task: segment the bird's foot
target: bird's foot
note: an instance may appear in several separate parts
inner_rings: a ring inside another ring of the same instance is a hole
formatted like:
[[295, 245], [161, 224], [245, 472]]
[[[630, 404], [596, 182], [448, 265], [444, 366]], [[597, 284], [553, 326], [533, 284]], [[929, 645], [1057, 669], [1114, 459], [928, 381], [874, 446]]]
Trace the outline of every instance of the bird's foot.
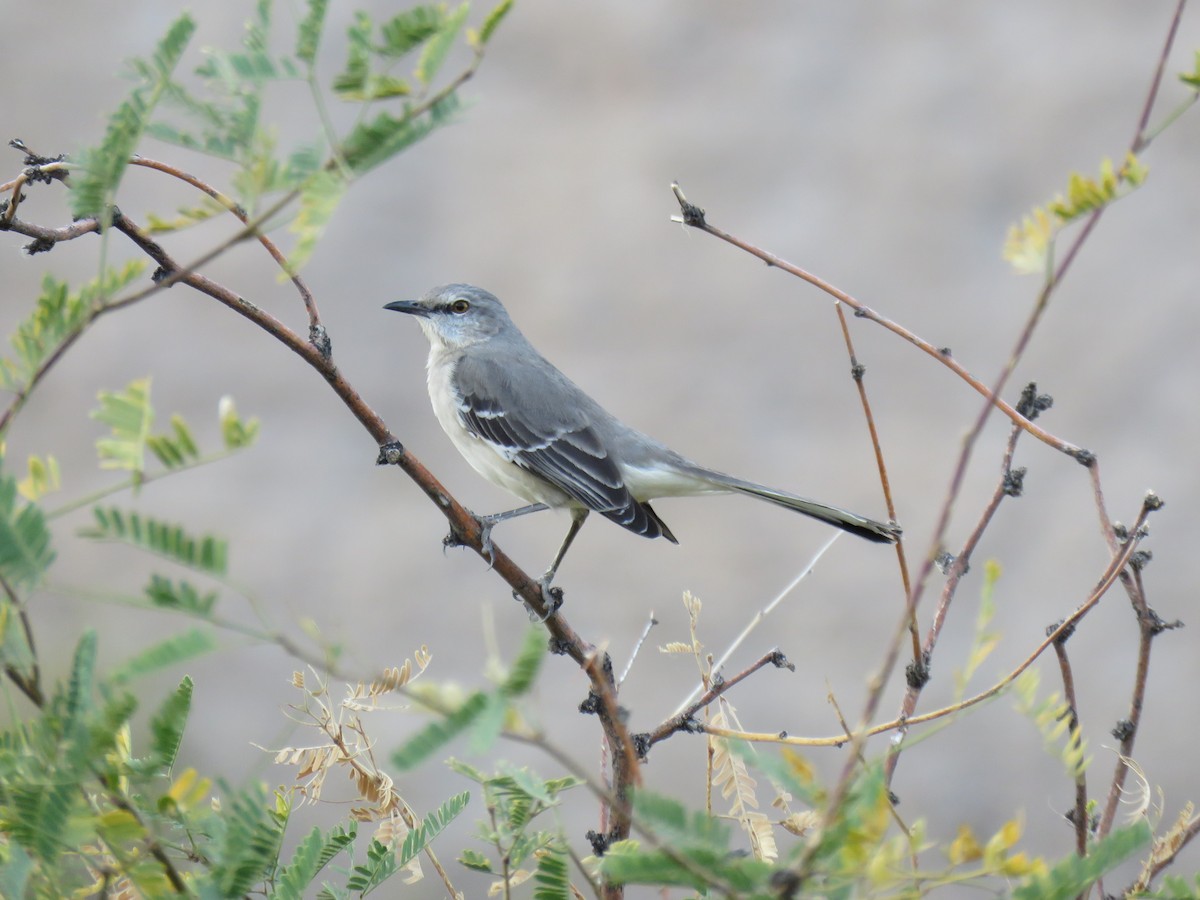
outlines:
[[469, 546], [468, 542], [463, 534], [453, 522], [451, 526], [449, 533], [442, 539], [443, 553], [449, 548], [453, 548]]
[[540, 613], [517, 592], [513, 590], [513, 598], [524, 605], [532, 622], [543, 624], [562, 607], [564, 595], [562, 588], [550, 585], [549, 573], [537, 581], [541, 590], [545, 608], [544, 614]]
[[495, 565], [494, 547], [491, 536], [495, 521], [492, 517], [481, 517], [477, 516], [476, 519], [479, 525], [480, 531], [480, 552], [488, 560], [489, 566], [488, 565], [489, 572]]

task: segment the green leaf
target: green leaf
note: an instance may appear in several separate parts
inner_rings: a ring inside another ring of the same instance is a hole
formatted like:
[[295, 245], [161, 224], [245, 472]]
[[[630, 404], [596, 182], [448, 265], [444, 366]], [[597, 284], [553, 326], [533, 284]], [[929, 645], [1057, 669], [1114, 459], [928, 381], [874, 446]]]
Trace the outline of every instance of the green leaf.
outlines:
[[219, 595], [214, 591], [202, 595], [189, 583], [181, 581], [177, 584], [155, 573], [144, 591], [154, 605], [162, 608], [179, 610], [203, 618], [209, 618]]
[[14, 357], [0, 361], [0, 384], [7, 390], [18, 392], [25, 390], [41, 366], [67, 337], [80, 331], [90, 317], [91, 309], [80, 294], [70, 294], [66, 283], [55, 280], [51, 275], [43, 277], [41, 291], [33, 311], [18, 327], [10, 340], [15, 352]]
[[223, 576], [227, 569], [228, 546], [226, 541], [213, 535], [194, 536], [185, 531], [181, 525], [169, 524], [153, 518], [144, 518], [135, 512], [122, 512], [119, 508], [98, 506], [93, 509], [95, 526], [79, 531], [80, 536], [96, 540], [119, 541], [160, 556], [200, 572], [215, 576]]
[[96, 444], [102, 468], [128, 470], [139, 476], [144, 472], [146, 443], [153, 423], [154, 414], [150, 401], [150, 378], [133, 380], [121, 393], [100, 391], [98, 395], [100, 406], [89, 414], [92, 418], [110, 426], [112, 437], [97, 439]]
[[94, 630], [88, 630], [81, 637], [76, 647], [65, 700], [64, 731], [69, 733], [79, 727], [85, 714], [92, 704], [97, 646], [97, 636]]
[[50, 535], [43, 512], [37, 504], [20, 501], [17, 495], [17, 484], [14, 478], [0, 470], [0, 574], [12, 587], [26, 587], [37, 583], [53, 561], [55, 555], [50, 545]]
[[472, 849], [464, 849], [456, 860], [465, 867], [472, 870], [487, 873], [493, 873], [494, 871], [491, 863], [486, 856]]
[[438, 6], [424, 5], [414, 7], [398, 14], [380, 26], [381, 35], [383, 43], [377, 50], [384, 57], [399, 58], [424, 43], [438, 33], [445, 24], [444, 10]]
[[344, 160], [354, 174], [360, 175], [374, 168], [427, 136], [438, 127], [449, 122], [460, 108], [457, 97], [451, 94], [432, 106], [427, 115], [415, 117], [406, 115], [398, 118], [386, 112], [380, 114], [370, 122], [361, 123], [354, 128], [346, 138], [342, 150]]
[[572, 900], [566, 854], [559, 847], [552, 846], [539, 856], [535, 877], [536, 886], [534, 893], [534, 900]]
[[396, 864], [402, 868], [406, 866], [464, 810], [468, 804], [470, 797], [469, 792], [462, 792], [446, 800], [438, 809], [427, 814], [419, 827], [409, 832], [396, 855]]
[[348, 187], [346, 180], [339, 172], [323, 170], [316, 173], [306, 181], [301, 190], [300, 207], [297, 215], [289, 229], [299, 237], [289, 257], [289, 261], [293, 268], [299, 268], [311, 255], [318, 241], [345, 194]]
[[151, 435], [146, 438], [146, 446], [167, 469], [173, 469], [198, 461], [200, 457], [199, 450], [188, 426], [181, 416], [176, 414], [171, 417], [172, 434]]
[[235, 795], [230, 802], [223, 802], [224, 833], [212, 848], [212, 866], [207, 873], [207, 882], [219, 897], [240, 896], [248, 892], [276, 866], [287, 817], [278, 811], [272, 797], [261, 784]]
[[643, 851], [633, 841], [624, 841], [611, 845], [600, 862], [600, 870], [608, 880], [620, 884], [675, 885], [705, 891], [715, 882], [729, 885], [740, 896], [765, 894], [772, 871], [771, 864], [748, 857], [735, 856], [726, 851], [700, 847], [670, 852], [655, 850]]
[[6, 857], [0, 867], [0, 896], [14, 898], [27, 896], [26, 891], [26, 886], [34, 866], [34, 861], [19, 843], [10, 843], [6, 850]]
[[475, 42], [479, 47], [488, 43], [497, 27], [508, 14], [514, 5], [514, 0], [502, 0], [487, 15], [481, 27]]
[[0, 359], [0, 387], [23, 396], [28, 390], [40, 369], [52, 359], [64, 345], [75, 339], [92, 321], [97, 307], [145, 272], [145, 262], [135, 260], [118, 269], [107, 269], [101, 277], [88, 281], [78, 293], [70, 292], [68, 285], [48, 275], [43, 278], [40, 294], [32, 312], [17, 328], [10, 340], [14, 352], [12, 357]]
[[370, 17], [364, 12], [358, 11], [347, 31], [347, 60], [342, 72], [334, 78], [332, 86], [334, 91], [341, 95], [352, 95], [362, 92], [370, 73], [371, 42], [372, 24]]
[[1085, 891], [1101, 877], [1151, 841], [1152, 834], [1149, 826], [1143, 819], [1132, 825], [1117, 829], [1091, 846], [1086, 858], [1071, 854], [1055, 865], [1047, 872], [1033, 875], [1014, 891], [1013, 900], [1068, 900]]
[[729, 847], [730, 829], [725, 823], [698, 811], [690, 812], [679, 802], [667, 797], [644, 790], [638, 790], [634, 796], [634, 816], [659, 838], [674, 846], [719, 849]]
[[445, 15], [436, 32], [425, 44], [419, 59], [414, 75], [423, 85], [429, 85], [435, 78], [466, 20], [469, 10], [469, 3], [464, 2], [452, 12]]
[[209, 652], [216, 648], [216, 641], [209, 631], [195, 628], [181, 634], [170, 637], [153, 645], [132, 657], [114, 669], [110, 674], [111, 680], [119, 684], [173, 665]]
[[311, 65], [315, 60], [328, 6], [328, 0], [307, 0], [308, 11], [305, 17], [300, 23], [295, 51], [297, 58]]
[[60, 470], [56, 458], [48, 455], [44, 460], [31, 454], [27, 462], [27, 476], [18, 485], [18, 490], [22, 497], [30, 501], [36, 502], [49, 493], [59, 490], [61, 486]]
[[43, 783], [22, 782], [9, 787], [9, 802], [15, 815], [6, 824], [13, 839], [52, 871], [54, 862], [67, 847], [63, 841], [68, 819], [82, 803], [83, 797], [78, 785], [67, 778], [57, 782]]
[[365, 864], [354, 866], [346, 886], [352, 891], [358, 892], [360, 896], [365, 896], [397, 872], [396, 854], [378, 841], [372, 840], [367, 851], [367, 860]]
[[151, 719], [152, 752], [155, 763], [169, 774], [174, 765], [182, 739], [190, 711], [194, 685], [190, 677], [184, 676], [175, 691], [170, 694]]
[[486, 704], [473, 721], [469, 745], [470, 752], [479, 755], [489, 751], [502, 731], [509, 711], [509, 703], [502, 694], [486, 694]]
[[134, 69], [148, 78], [117, 108], [109, 121], [104, 138], [99, 145], [80, 154], [77, 167], [72, 172], [72, 207], [76, 218], [107, 215], [129, 159], [148, 124], [154, 107], [164, 93], [167, 84], [195, 29], [195, 21], [186, 13], [175, 20], [157, 46], [151, 58]]
[[500, 688], [500, 693], [507, 698], [515, 698], [528, 692], [533, 685], [547, 652], [546, 639], [542, 630], [537, 628], [530, 628], [527, 632], [522, 648]]
[[1181, 81], [1196, 90], [1200, 90], [1200, 51], [1196, 51], [1194, 59], [1194, 64], [1193, 68], [1190, 72], [1180, 73], [1179, 77]]
[[297, 847], [289, 863], [280, 870], [275, 879], [275, 889], [272, 896], [278, 900], [302, 900], [306, 895], [306, 890], [323, 868], [339, 853], [353, 842], [356, 836], [356, 824], [351, 820], [348, 832], [339, 825], [327, 834], [315, 827]]
[[488, 704], [488, 695], [482, 692], [476, 692], [468, 697], [458, 709], [445, 718], [430, 722], [394, 752], [391, 758], [394, 765], [401, 770], [412, 769], [436, 752], [472, 724], [484, 711]]
[[256, 16], [247, 21], [242, 42], [243, 52], [228, 52], [211, 48], [207, 49], [208, 58], [204, 65], [197, 69], [197, 74], [203, 77], [220, 81], [229, 92], [244, 91], [251, 85], [251, 90], [270, 80], [297, 78], [302, 75], [294, 62], [286, 58], [275, 58], [269, 52], [268, 38], [270, 27], [271, 3], [267, 0], [260, 0], [256, 7]]
[[242, 449], [251, 446], [257, 438], [260, 425], [259, 419], [253, 417], [248, 420], [243, 420], [239, 417], [235, 402], [231, 396], [225, 395], [220, 400], [218, 406], [218, 412], [223, 441], [226, 450]]

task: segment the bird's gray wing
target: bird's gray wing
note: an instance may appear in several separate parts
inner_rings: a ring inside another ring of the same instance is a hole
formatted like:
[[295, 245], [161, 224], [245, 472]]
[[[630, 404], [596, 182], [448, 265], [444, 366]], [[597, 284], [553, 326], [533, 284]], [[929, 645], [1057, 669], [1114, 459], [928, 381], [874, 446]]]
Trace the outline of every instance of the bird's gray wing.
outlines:
[[633, 497], [593, 422], [582, 407], [587, 398], [548, 363], [538, 358], [536, 366], [523, 359], [511, 365], [468, 355], [459, 361], [455, 374], [460, 420], [469, 433], [491, 444], [505, 458], [540, 477], [588, 509], [593, 510], [637, 534], [651, 538], [663, 536], [676, 543], [675, 537], [650, 506]]

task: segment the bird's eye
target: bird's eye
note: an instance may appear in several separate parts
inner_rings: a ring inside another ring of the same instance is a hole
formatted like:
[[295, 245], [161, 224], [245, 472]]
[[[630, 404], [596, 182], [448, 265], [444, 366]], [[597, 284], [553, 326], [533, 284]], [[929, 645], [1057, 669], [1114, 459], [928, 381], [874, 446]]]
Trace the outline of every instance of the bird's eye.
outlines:
[[450, 307], [452, 311], [457, 314], [465, 314], [470, 308], [470, 302], [463, 298], [459, 298], [454, 300]]

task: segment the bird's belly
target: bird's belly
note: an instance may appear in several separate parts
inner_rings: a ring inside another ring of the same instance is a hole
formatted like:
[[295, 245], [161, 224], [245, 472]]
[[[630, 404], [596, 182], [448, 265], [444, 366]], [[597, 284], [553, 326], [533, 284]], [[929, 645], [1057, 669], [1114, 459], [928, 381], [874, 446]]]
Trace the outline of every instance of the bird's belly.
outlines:
[[451, 382], [453, 371], [451, 366], [437, 365], [431, 355], [428, 373], [430, 395], [436, 418], [458, 451], [476, 472], [491, 482], [530, 503], [544, 503], [552, 507], [576, 505], [569, 496], [543, 479], [534, 475], [503, 456], [497, 448], [467, 431], [461, 422], [456, 395]]

